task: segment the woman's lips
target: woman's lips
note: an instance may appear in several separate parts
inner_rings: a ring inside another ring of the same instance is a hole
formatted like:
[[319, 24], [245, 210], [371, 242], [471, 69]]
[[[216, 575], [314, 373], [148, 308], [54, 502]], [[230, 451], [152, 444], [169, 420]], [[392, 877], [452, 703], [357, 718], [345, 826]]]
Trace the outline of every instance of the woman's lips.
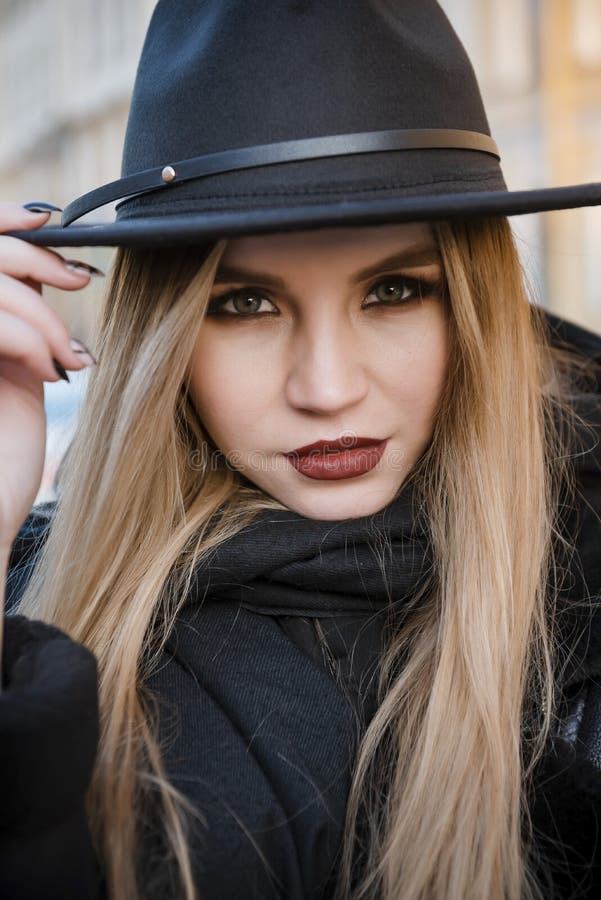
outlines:
[[382, 439], [366, 437], [360, 437], [350, 433], [338, 439], [334, 440], [319, 440], [307, 445], [295, 449], [285, 454], [286, 456], [294, 455], [298, 456], [316, 452], [317, 453], [325, 453], [334, 452], [340, 450], [351, 450], [363, 446], [375, 445], [381, 443]]
[[[286, 455], [293, 466], [302, 474], [309, 478], [321, 480], [336, 480], [356, 477], [366, 473], [375, 467], [381, 458], [387, 443], [386, 439], [378, 442], [371, 441], [362, 446], [357, 446], [353, 449], [343, 449], [334, 452], [320, 451], [318, 445], [327, 443], [318, 441], [316, 445], [309, 445], [311, 449], [304, 452], [294, 451]], [[345, 441], [331, 443], [340, 443], [344, 445]], [[357, 439], [358, 444], [363, 439]]]

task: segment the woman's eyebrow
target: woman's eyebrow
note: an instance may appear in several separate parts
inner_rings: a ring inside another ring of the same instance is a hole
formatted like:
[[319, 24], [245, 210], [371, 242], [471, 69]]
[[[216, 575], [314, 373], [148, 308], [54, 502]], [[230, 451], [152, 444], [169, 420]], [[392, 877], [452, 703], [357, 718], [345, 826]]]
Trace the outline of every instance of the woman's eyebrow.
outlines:
[[[357, 284], [381, 272], [402, 266], [411, 267], [434, 265], [441, 265], [441, 257], [436, 247], [432, 245], [415, 245], [378, 261], [354, 273], [349, 279], [351, 283]], [[285, 280], [272, 274], [224, 265], [219, 267], [214, 281], [216, 285], [225, 283], [252, 282], [280, 289], [287, 288]]]

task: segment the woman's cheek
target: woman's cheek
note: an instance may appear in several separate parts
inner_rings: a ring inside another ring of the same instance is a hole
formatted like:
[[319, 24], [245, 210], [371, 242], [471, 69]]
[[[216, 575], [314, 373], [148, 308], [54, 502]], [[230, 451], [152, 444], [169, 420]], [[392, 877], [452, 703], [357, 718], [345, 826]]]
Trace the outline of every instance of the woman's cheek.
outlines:
[[445, 323], [437, 318], [431, 324], [427, 334], [415, 340], [394, 377], [397, 388], [395, 403], [401, 415], [401, 430], [407, 450], [411, 456], [417, 458], [429, 443], [432, 434], [442, 392], [446, 383], [448, 368], [448, 348], [447, 329]]
[[412, 367], [408, 384], [411, 394], [411, 402], [423, 409], [424, 417], [429, 419], [437, 406], [446, 380], [447, 368], [447, 355], [444, 347], [431, 345], [428, 353], [416, 358]]
[[413, 328], [404, 330], [393, 338], [384, 357], [388, 357], [391, 363], [386, 372], [386, 379], [397, 386], [399, 402], [410, 406], [414, 412], [423, 409], [425, 416], [436, 405], [446, 380], [448, 363], [448, 337], [446, 319], [437, 303], [428, 310], [424, 310], [424, 316]]
[[269, 375], [270, 367], [257, 360], [257, 353], [252, 353], [247, 360], [242, 348], [233, 353], [231, 346], [226, 347], [220, 346], [220, 342], [207, 339], [204, 344], [198, 346], [191, 369], [190, 392], [198, 414], [215, 442], [224, 449], [240, 446], [250, 437], [257, 424], [265, 414], [273, 387], [273, 379]]

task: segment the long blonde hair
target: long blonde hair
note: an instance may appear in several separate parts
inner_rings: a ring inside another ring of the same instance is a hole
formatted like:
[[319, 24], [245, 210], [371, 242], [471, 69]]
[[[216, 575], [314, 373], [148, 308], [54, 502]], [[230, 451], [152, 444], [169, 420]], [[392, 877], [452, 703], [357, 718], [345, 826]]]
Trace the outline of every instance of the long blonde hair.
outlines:
[[[565, 456], [568, 403], [562, 397], [562, 362], [546, 341], [539, 312], [530, 304], [508, 220], [496, 219], [433, 225], [443, 256], [450, 305], [451, 349], [449, 374], [429, 449], [413, 474], [431, 529], [436, 575], [429, 599], [400, 625], [381, 664], [381, 705], [362, 741], [355, 765], [340, 872], [339, 896], [391, 900], [504, 900], [538, 896], [528, 870], [528, 846], [519, 832], [525, 787], [554, 715], [553, 637], [545, 599], [560, 490], [570, 482]], [[164, 845], [179, 876], [179, 894], [187, 900], [198, 897], [188, 847], [189, 824], [203, 818], [167, 780], [157, 739], [154, 706], [143, 684], [158, 662], [179, 608], [185, 602], [193, 567], [209, 550], [248, 523], [260, 508], [284, 508], [206, 450], [209, 441], [188, 394], [188, 369], [225, 241], [184, 250], [118, 250], [96, 341], [100, 365], [92, 372], [78, 430], [61, 467], [58, 498], [49, 535], [17, 611], [55, 624], [94, 651], [99, 664], [101, 741], [88, 797], [88, 815], [112, 900], [135, 900], [144, 896], [143, 878], [137, 867], [148, 808], [158, 805]], [[539, 715], [525, 723], [526, 697], [534, 697]], [[361, 820], [369, 838], [358, 847], [355, 840]], [[521, 758], [525, 724], [529, 729], [526, 759]]]

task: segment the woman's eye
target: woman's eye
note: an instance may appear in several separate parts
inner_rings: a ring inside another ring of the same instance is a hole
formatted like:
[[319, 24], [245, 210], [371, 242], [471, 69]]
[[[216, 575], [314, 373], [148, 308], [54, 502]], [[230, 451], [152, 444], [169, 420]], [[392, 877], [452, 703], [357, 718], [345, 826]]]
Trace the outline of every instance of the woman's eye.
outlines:
[[436, 284], [423, 279], [399, 277], [393, 279], [391, 278], [377, 282], [371, 287], [368, 296], [375, 296], [378, 302], [365, 304], [363, 306], [400, 305], [430, 295], [435, 291]]
[[224, 315], [244, 317], [258, 314], [262, 315], [266, 314], [261, 309], [263, 301], [271, 302], [264, 294], [254, 289], [244, 288], [229, 292], [210, 301], [207, 311], [207, 315]]

